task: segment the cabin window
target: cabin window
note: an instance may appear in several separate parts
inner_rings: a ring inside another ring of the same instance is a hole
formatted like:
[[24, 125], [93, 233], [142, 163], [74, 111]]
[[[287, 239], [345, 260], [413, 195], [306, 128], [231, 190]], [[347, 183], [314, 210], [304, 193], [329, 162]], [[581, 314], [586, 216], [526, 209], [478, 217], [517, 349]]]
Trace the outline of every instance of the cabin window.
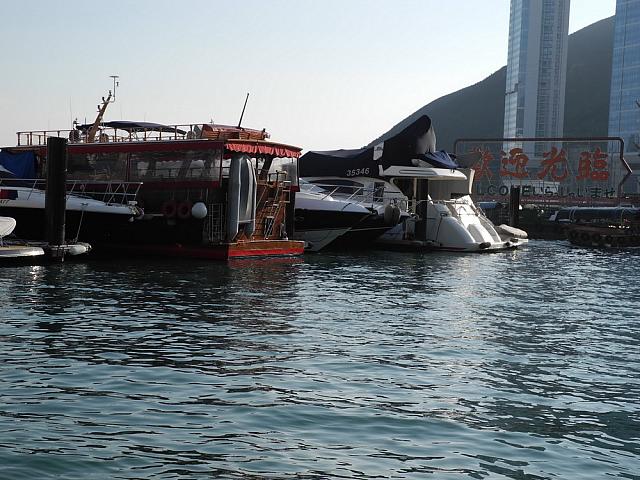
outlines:
[[130, 154], [130, 180], [135, 181], [175, 179], [219, 180], [221, 172], [222, 150], [188, 150], [186, 151], [151, 152], [136, 152]]
[[359, 182], [344, 179], [330, 178], [332, 179], [315, 180], [310, 182], [322, 188], [326, 191], [333, 194], [338, 193], [350, 195], [362, 195], [365, 185]]
[[68, 157], [67, 170], [67, 174], [70, 179], [91, 180], [117, 180], [121, 181], [126, 178], [127, 160], [128, 154], [124, 153], [88, 153], [76, 154], [70, 153]]

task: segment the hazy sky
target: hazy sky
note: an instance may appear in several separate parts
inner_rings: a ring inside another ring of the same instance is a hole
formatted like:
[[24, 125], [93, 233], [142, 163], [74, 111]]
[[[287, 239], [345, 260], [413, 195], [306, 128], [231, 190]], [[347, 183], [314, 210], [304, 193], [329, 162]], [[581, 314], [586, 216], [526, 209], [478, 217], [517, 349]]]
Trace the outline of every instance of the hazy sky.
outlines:
[[[99, 100], [111, 87], [110, 75], [121, 76], [115, 103], [108, 108], [105, 120], [134, 120], [176, 124], [213, 121], [220, 123], [237, 124], [246, 93], [251, 92], [243, 123], [246, 127], [266, 128], [275, 140], [311, 149], [358, 148], [432, 100], [482, 80], [507, 63], [509, 0], [268, 0], [218, 1], [112, 0], [104, 3], [70, 1], [0, 0], [0, 54], [0, 145], [15, 145], [17, 130], [69, 129], [73, 119], [93, 121]], [[570, 33], [614, 14], [616, 0], [572, 0]]]

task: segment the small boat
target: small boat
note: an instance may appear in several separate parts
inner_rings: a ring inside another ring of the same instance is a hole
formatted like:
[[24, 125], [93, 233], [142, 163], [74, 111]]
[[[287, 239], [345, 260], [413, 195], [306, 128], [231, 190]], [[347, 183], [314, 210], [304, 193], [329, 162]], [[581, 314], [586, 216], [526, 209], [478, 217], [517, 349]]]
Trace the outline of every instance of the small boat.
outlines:
[[492, 251], [519, 247], [528, 242], [526, 232], [504, 225], [496, 227], [473, 202], [470, 195], [474, 172], [472, 168], [461, 166], [452, 155], [435, 149], [435, 133], [429, 116], [421, 116], [401, 132], [374, 146], [356, 150], [341, 150], [325, 152], [310, 151], [300, 158], [300, 175], [307, 181], [323, 188], [336, 198], [356, 200], [378, 213], [339, 238], [337, 242], [349, 242], [353, 246], [369, 245], [372, 241], [381, 246], [412, 250], [444, 250], [470, 252]]
[[42, 248], [19, 244], [12, 242], [6, 243], [5, 238], [12, 234], [16, 226], [16, 220], [10, 217], [0, 217], [0, 265], [8, 263], [14, 263], [18, 261], [44, 255], [45, 253]]
[[612, 248], [631, 248], [640, 247], [640, 208], [623, 206], [615, 207], [574, 207], [562, 208], [552, 214], [549, 220], [562, 225], [566, 233], [567, 238], [571, 244], [583, 247]]
[[89, 252], [92, 248], [89, 244], [82, 242], [53, 246], [42, 242], [29, 242], [12, 239], [8, 241], [4, 239], [14, 232], [17, 223], [15, 219], [10, 217], [0, 217], [0, 265], [22, 263], [40, 263], [50, 260], [60, 261], [67, 255], [72, 256], [81, 255]]

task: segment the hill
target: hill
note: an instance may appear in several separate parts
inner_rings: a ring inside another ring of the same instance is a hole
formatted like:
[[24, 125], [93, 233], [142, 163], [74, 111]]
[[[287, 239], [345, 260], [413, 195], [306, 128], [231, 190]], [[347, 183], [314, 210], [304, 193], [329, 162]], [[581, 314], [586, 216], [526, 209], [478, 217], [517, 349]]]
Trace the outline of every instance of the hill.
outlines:
[[[607, 136], [611, 69], [613, 42], [613, 17], [602, 20], [569, 35], [565, 103], [564, 136]], [[427, 114], [432, 118], [436, 132], [438, 149], [452, 150], [455, 139], [466, 137], [503, 137], [504, 99], [506, 80], [506, 65], [480, 82], [437, 99], [414, 112], [368, 145], [373, 145], [398, 132], [421, 115]]]

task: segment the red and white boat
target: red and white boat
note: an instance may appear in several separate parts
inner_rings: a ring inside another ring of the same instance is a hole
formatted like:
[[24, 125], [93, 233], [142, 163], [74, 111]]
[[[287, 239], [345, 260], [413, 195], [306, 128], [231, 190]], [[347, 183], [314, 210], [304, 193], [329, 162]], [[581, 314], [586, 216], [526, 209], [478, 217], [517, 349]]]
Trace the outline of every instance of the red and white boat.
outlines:
[[305, 242], [293, 240], [294, 198], [298, 188], [297, 161], [301, 148], [270, 141], [267, 131], [213, 124], [162, 125], [145, 122], [101, 122], [102, 116], [111, 97], [107, 97], [95, 122], [89, 125], [79, 125], [71, 130], [18, 132], [18, 146], [1, 149], [8, 154], [32, 153], [36, 162], [36, 175], [42, 178], [46, 167], [46, 139], [52, 136], [68, 138], [67, 179], [84, 192], [100, 192], [103, 186], [117, 182], [139, 185], [136, 197], [137, 207], [143, 211], [134, 221], [121, 223], [111, 229], [108, 235], [92, 237], [91, 242], [95, 252], [119, 252], [227, 260], [231, 258], [302, 255]]

